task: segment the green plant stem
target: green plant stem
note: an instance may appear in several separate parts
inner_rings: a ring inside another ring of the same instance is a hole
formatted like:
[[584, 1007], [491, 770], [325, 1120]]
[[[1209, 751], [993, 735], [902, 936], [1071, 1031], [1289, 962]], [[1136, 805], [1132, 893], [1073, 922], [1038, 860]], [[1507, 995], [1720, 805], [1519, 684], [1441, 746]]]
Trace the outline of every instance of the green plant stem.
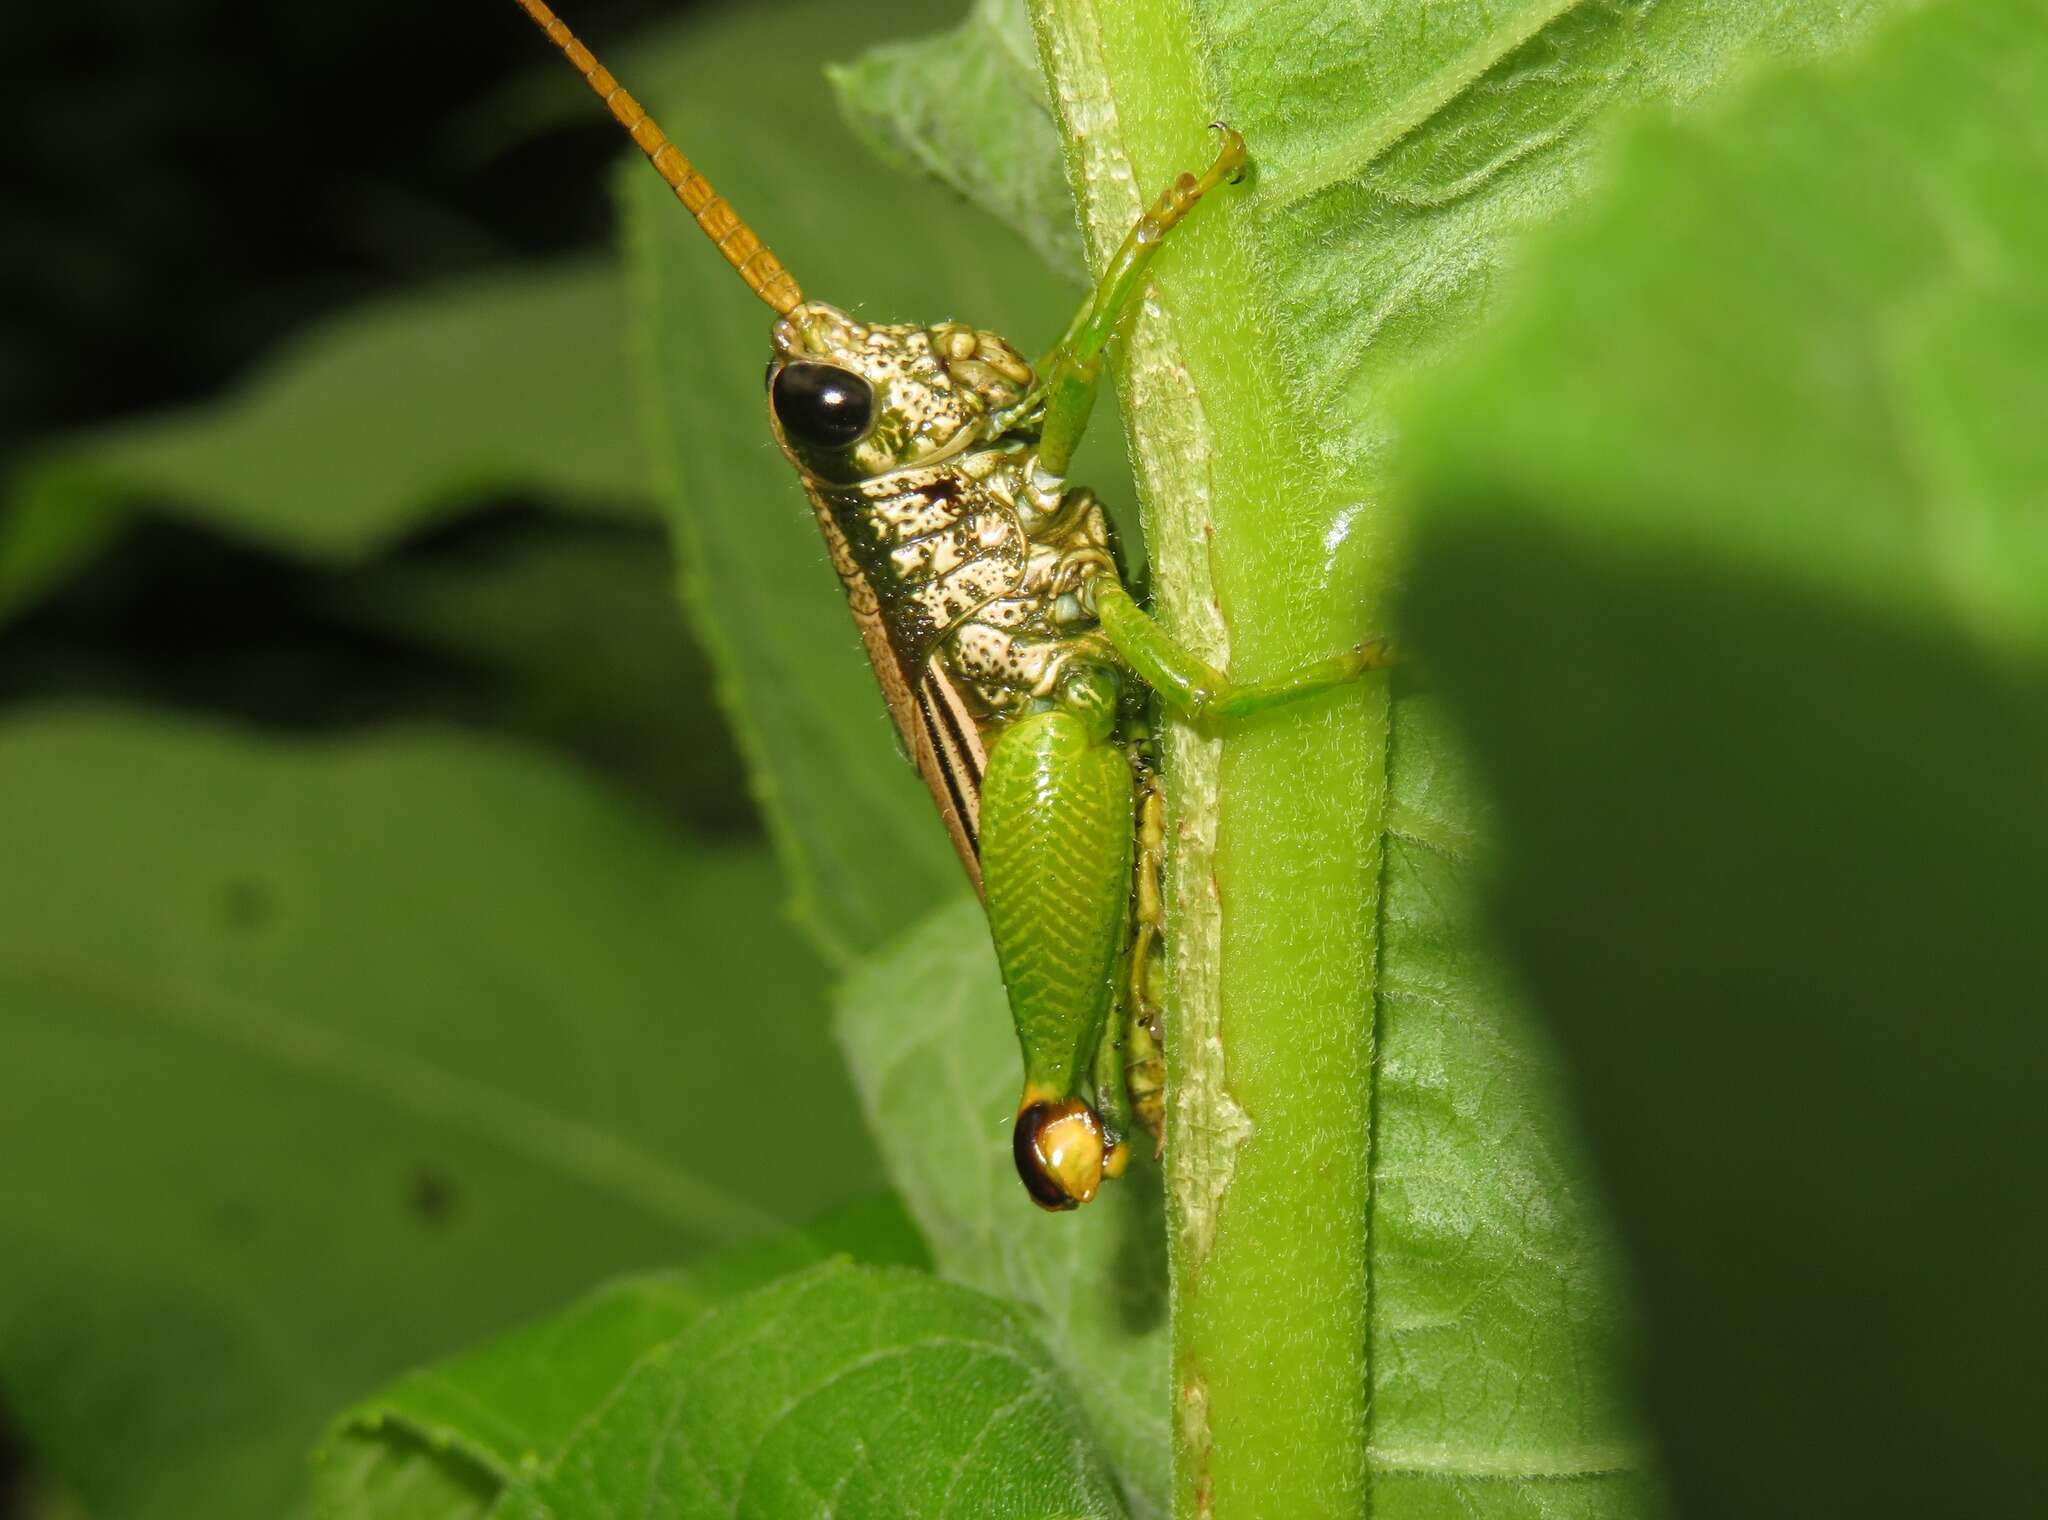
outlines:
[[[1386, 696], [1382, 681], [1231, 728], [1221, 740], [1178, 727], [1167, 736], [1171, 827], [1169, 1140], [1176, 1516], [1214, 1520], [1359, 1516], [1367, 1511], [1369, 1137], [1380, 836], [1385, 799]], [[1366, 520], [1310, 449], [1311, 432], [1295, 408], [1250, 253], [1245, 192], [1226, 191], [1174, 235], [1118, 373], [1144, 498], [1158, 609], [1176, 634], [1240, 677], [1256, 678], [1357, 641], [1374, 615], [1334, 566], [1353, 552], [1343, 527]], [[1089, 249], [1097, 265], [1169, 176], [1204, 163], [1214, 144], [1203, 127], [1218, 112], [1195, 44], [1201, 28], [1185, 0], [1034, 0], [1034, 17], [1057, 101]]]

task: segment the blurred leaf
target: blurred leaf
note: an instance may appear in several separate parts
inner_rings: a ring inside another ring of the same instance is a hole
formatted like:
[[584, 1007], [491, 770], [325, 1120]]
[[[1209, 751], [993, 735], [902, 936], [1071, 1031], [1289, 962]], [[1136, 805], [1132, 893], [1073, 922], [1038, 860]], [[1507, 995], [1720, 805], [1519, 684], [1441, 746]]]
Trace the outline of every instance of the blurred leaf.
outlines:
[[[686, 597], [726, 682], [727, 701], [808, 928], [839, 959], [878, 945], [958, 889], [961, 874], [928, 797], [900, 753], [806, 501], [769, 435], [760, 381], [773, 318], [733, 278], [659, 180], [636, 162], [624, 179], [634, 285], [634, 327], [651, 445], [686, 568]], [[952, 315], [1006, 331], [1028, 347], [1057, 338], [1076, 296], [1015, 239], [932, 185], [880, 172], [836, 116], [829, 90], [804, 86], [826, 59], [851, 55], [876, 40], [873, 8], [807, 0], [797, 5], [737, 8], [679, 33], [673, 47], [647, 53], [647, 79], [630, 82], [707, 175], [773, 245], [810, 291], [881, 319], [933, 321]], [[919, 0], [889, 9], [889, 27], [928, 27], [956, 13], [946, 0]], [[764, 98], [763, 78], [799, 81]]]
[[380, 1378], [568, 1298], [603, 1273], [667, 1262], [841, 1197], [873, 1175], [856, 1111], [822, 1032], [822, 972], [776, 917], [776, 870], [761, 853], [696, 849], [562, 769], [491, 745], [434, 736], [301, 748], [159, 718], [92, 713], [16, 719], [0, 740], [0, 1060], [11, 1089], [0, 1116], [0, 1231], [0, 1379], [31, 1440], [101, 1518], [275, 1516], [288, 1506], [319, 1422]]
[[866, 1263], [924, 1266], [924, 1248], [898, 1204], [886, 1196], [769, 1240], [703, 1257], [687, 1268], [623, 1279], [594, 1290], [569, 1309], [404, 1378], [351, 1410], [327, 1436], [315, 1458], [316, 1512], [325, 1517], [390, 1520], [409, 1514], [484, 1514], [508, 1486], [521, 1487], [557, 1458], [579, 1427], [646, 1355], [675, 1340], [713, 1309], [775, 1278], [844, 1252]]
[[1650, 1341], [1649, 1386], [1677, 1494], [1690, 1514], [2015, 1515], [2036, 1513], [2048, 1476], [2035, 1411], [2048, 1338], [2037, 1278], [2048, 1240], [2034, 1196], [2048, 1156], [2040, 1115], [2048, 960], [2038, 904], [2048, 865], [2048, 516], [2048, 201], [2048, 15], [2037, 0], [1946, 0], [1898, 23], [1868, 55], [1829, 70], [1777, 77], [1710, 118], [1628, 136], [1596, 213], [1543, 243], [1498, 334], [1426, 391], [1413, 415], [1421, 542], [1411, 616], [1500, 797], [1506, 846], [1499, 910], [1524, 972], [1563, 1041], [1641, 1281]]
[[661, 804], [700, 834], [744, 832], [753, 825], [742, 765], [713, 699], [709, 669], [676, 614], [671, 553], [657, 529], [626, 525], [523, 520], [465, 530], [456, 544], [427, 546], [332, 583], [321, 602], [349, 620], [428, 645], [458, 660], [462, 678], [438, 696], [437, 711], [553, 744]]
[[624, 316], [618, 278], [607, 265], [567, 264], [539, 271], [481, 277], [372, 304], [317, 325], [276, 355], [227, 398], [183, 413], [113, 425], [66, 438], [26, 467], [16, 485], [16, 512], [47, 510], [47, 502], [86, 502], [105, 512], [123, 503], [146, 503], [307, 559], [354, 563], [488, 495], [525, 490], [615, 513], [634, 511], [645, 493], [644, 457], [633, 430], [619, 335]]
[[89, 493], [75, 499], [55, 490], [41, 498], [12, 505], [0, 504], [0, 626], [39, 601], [111, 543], [125, 526], [125, 514], [109, 499]]
[[660, 526], [503, 509], [477, 513], [357, 569], [322, 570], [181, 524], [145, 517], [129, 526], [118, 545], [43, 600], [0, 641], [0, 705], [27, 700], [133, 700], [241, 717], [299, 732], [336, 733], [369, 724], [430, 719], [543, 742], [651, 801], [701, 836], [751, 836], [758, 828], [741, 762], [715, 702], [710, 667], [676, 612], [671, 549]]
[[986, 925], [977, 902], [963, 896], [858, 970], [842, 992], [834, 1022], [891, 1179], [918, 1221], [942, 1275], [1027, 1308], [1087, 1412], [1089, 1426], [1117, 1472], [1135, 1515], [1164, 1514], [1170, 1409], [1166, 1356], [1165, 1229], [1159, 1170], [1147, 1156], [1084, 1210], [1051, 1216], [1032, 1205], [1015, 1175], [1010, 1138], [1020, 1077], [1018, 1052]]
[[997, 215], [1035, 250], [1047, 265], [1080, 284], [1086, 277], [1086, 268], [1037, 50], [1025, 9], [1015, 0], [976, 0], [966, 21], [937, 36], [881, 46], [827, 71], [848, 121], [878, 155], [901, 168], [927, 174]]
[[[1112, 1516], [1122, 1514], [1056, 1373], [1012, 1309], [914, 1272], [840, 1263], [800, 1271], [748, 1292], [743, 1272], [709, 1287], [679, 1274], [618, 1284], [563, 1315], [402, 1386], [397, 1394], [434, 1411], [421, 1422], [503, 1490], [499, 1515], [577, 1520], [623, 1515], [793, 1517], [828, 1513], [851, 1520], [963, 1514], [979, 1517]], [[385, 1484], [334, 1467], [352, 1455], [346, 1440], [325, 1453], [324, 1515], [393, 1517], [424, 1512]], [[440, 1514], [483, 1514], [491, 1491], [443, 1460]]]
[[5, 1512], [13, 1520], [90, 1520], [89, 1514], [71, 1493], [53, 1480], [45, 1471], [33, 1470], [12, 1473], [13, 1482], [0, 1490], [0, 1499], [10, 1506]]

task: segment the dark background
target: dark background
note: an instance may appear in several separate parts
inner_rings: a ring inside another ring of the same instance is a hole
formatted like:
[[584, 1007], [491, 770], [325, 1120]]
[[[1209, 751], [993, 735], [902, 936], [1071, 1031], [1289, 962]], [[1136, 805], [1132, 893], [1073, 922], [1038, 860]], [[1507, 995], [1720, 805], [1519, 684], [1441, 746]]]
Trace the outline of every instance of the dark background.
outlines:
[[[0, 408], [8, 447], [41, 432], [186, 400], [217, 387], [306, 319], [400, 285], [601, 240], [611, 220], [603, 171], [619, 144], [603, 115], [522, 141], [507, 128], [507, 88], [551, 62], [543, 41], [508, 0], [425, 7], [396, 0], [262, 8], [220, 0], [97, 0], [84, 4], [11, 6], [0, 12], [0, 98], [7, 100], [7, 131], [0, 135], [0, 314]], [[579, 0], [568, 19], [598, 50], [647, 22], [693, 9], [692, 0]]]
[[[214, 0], [97, 0], [89, 5], [10, 7], [0, 20], [8, 130], [0, 136], [0, 248], [0, 483], [18, 476], [42, 444], [76, 429], [198, 404], [229, 389], [274, 346], [314, 320], [412, 286], [607, 244], [614, 222], [609, 171], [622, 146], [615, 124], [572, 84], [555, 53], [511, 0], [479, 0], [427, 10], [398, 1], [261, 9]], [[166, 704], [305, 731], [424, 716], [556, 740], [713, 834], [753, 827], [736, 760], [719, 737], [683, 764], [653, 753], [660, 735], [609, 733], [597, 750], [577, 738], [591, 723], [511, 674], [339, 610], [378, 590], [368, 573], [344, 584], [316, 569], [143, 506], [112, 546], [0, 628], [0, 703], [88, 698]], [[654, 527], [555, 516], [544, 500], [486, 502], [384, 556], [376, 571], [458, 577], [509, 557], [580, 547], [665, 567], [667, 547]], [[699, 8], [690, 0], [579, 0], [567, 19], [603, 57], [642, 27]], [[704, 664], [680, 637], [664, 668], [646, 673], [672, 696], [705, 688]], [[642, 590], [658, 595], [664, 570], [652, 567]]]

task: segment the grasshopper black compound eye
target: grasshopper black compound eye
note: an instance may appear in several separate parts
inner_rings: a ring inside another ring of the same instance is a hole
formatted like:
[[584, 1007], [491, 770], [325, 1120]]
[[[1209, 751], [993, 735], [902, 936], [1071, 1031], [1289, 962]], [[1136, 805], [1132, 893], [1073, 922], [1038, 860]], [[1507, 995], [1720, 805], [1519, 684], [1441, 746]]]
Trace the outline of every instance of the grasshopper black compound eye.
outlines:
[[775, 376], [771, 388], [772, 406], [785, 432], [799, 441], [821, 446], [844, 447], [864, 437], [873, 419], [874, 393], [866, 380], [847, 370], [821, 363], [797, 362], [784, 365]]

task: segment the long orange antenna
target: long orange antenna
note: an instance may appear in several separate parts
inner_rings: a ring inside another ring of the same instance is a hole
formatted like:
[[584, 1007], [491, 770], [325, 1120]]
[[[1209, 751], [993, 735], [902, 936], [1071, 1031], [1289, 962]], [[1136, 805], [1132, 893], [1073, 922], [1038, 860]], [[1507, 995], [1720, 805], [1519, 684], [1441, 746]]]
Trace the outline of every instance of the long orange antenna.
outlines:
[[796, 282], [724, 198], [720, 197], [636, 100], [554, 14], [542, 0], [516, 0], [520, 6], [547, 35], [600, 98], [722, 254], [757, 295], [781, 315], [802, 304], [803, 296]]

